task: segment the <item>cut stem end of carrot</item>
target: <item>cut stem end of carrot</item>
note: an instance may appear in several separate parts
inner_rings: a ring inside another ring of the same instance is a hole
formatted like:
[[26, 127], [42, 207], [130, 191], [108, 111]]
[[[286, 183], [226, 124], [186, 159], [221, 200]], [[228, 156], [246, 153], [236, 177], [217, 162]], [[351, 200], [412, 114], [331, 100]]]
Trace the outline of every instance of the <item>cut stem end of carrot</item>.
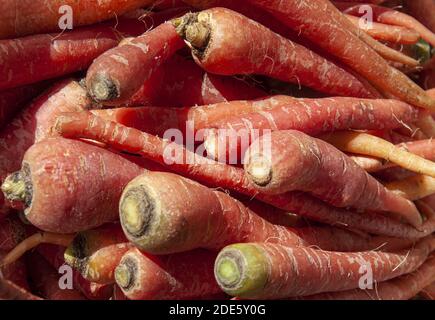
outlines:
[[266, 186], [271, 182], [272, 178], [272, 171], [270, 162], [265, 158], [260, 156], [252, 157], [252, 160], [247, 163], [246, 168], [247, 173], [251, 178], [254, 183], [259, 186]]
[[120, 94], [117, 86], [114, 81], [110, 79], [103, 75], [97, 75], [90, 81], [89, 90], [90, 94], [94, 100], [99, 101], [107, 101], [119, 98]]
[[115, 280], [118, 285], [124, 290], [128, 290], [133, 286], [134, 280], [134, 273], [136, 268], [135, 267], [134, 262], [130, 259], [126, 258], [128, 259], [125, 259], [116, 267], [115, 272]]

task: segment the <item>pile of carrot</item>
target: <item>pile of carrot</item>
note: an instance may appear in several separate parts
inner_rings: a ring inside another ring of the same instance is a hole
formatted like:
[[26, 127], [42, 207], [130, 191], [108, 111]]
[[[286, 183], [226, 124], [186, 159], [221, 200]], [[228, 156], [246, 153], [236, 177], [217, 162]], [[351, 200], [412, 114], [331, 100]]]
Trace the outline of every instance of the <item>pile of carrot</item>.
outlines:
[[[0, 3], [0, 295], [0, 299], [94, 300], [237, 299], [357, 300], [372, 299], [401, 300], [417, 298], [432, 300], [435, 283], [435, 71], [435, 5], [431, 0], [413, 1], [247, 0], [243, 1], [213, 0], [33, 1], [24, 0]], [[368, 21], [363, 9], [373, 12]]]

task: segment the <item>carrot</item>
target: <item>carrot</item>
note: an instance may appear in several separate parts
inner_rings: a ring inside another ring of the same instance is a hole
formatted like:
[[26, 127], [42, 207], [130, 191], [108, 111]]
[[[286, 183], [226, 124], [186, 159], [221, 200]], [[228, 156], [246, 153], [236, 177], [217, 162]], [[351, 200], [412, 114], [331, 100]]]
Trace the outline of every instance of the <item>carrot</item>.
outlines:
[[435, 279], [434, 282], [433, 282], [422, 290], [420, 293], [423, 297], [429, 300], [435, 300]]
[[208, 72], [224, 75], [249, 74], [260, 74], [288, 82], [297, 83], [331, 94], [352, 96], [365, 98], [373, 96], [369, 90], [356, 78], [348, 72], [306, 48], [282, 37], [256, 22], [245, 17], [231, 10], [222, 8], [214, 8], [198, 13], [188, 14], [178, 19], [173, 20], [178, 32], [187, 42], [192, 49], [192, 54], [196, 62]]
[[248, 299], [276, 299], [310, 295], [323, 292], [331, 292], [347, 290], [358, 288], [361, 284], [361, 279], [370, 270], [369, 284], [376, 282], [385, 281], [414, 271], [422, 265], [428, 256], [435, 248], [435, 239], [431, 237], [421, 241], [412, 249], [399, 251], [395, 253], [370, 252], [348, 253], [341, 253], [317, 250], [308, 248], [291, 248], [273, 244], [256, 243], [236, 244], [228, 246], [219, 253], [215, 263], [215, 276], [220, 286], [227, 294]]
[[87, 300], [78, 290], [74, 289], [67, 289], [69, 288], [61, 289], [59, 286], [59, 276], [56, 271], [42, 256], [35, 252], [31, 252], [27, 258], [28, 264], [32, 266], [29, 270], [30, 276], [33, 284], [35, 288], [41, 295], [43, 297], [49, 300]]
[[435, 138], [435, 121], [432, 116], [431, 114], [427, 114], [418, 121], [416, 123], [417, 125], [425, 135], [429, 138]]
[[[0, 133], [0, 182], [3, 182], [8, 174], [20, 169], [21, 163], [25, 152], [32, 144], [45, 138], [51, 134], [50, 129], [56, 116], [62, 112], [66, 112], [79, 111], [89, 107], [91, 103], [86, 95], [86, 91], [75, 81], [68, 79], [60, 82], [56, 84], [46, 92], [36, 99], [11, 122], [2, 129]], [[6, 214], [9, 210], [5, 207], [3, 194], [0, 192], [0, 218]]]
[[34, 84], [1, 91], [0, 94], [0, 129], [10, 121], [22, 108], [28, 102], [35, 97], [47, 87], [49, 83], [43, 82]]
[[[372, 9], [374, 20], [378, 22], [387, 24], [400, 26], [412, 29], [419, 33], [420, 37], [431, 44], [433, 46], [435, 46], [435, 34], [416, 19], [413, 17], [402, 12], [381, 6], [374, 5], [370, 5], [371, 10]], [[354, 15], [360, 16], [362, 11], [360, 11], [360, 5], [354, 5], [344, 10], [344, 12]]]
[[179, 49], [183, 47], [184, 43], [175, 30], [171, 23], [168, 22], [160, 25], [154, 29], [138, 37], [123, 43], [117, 47], [107, 51], [95, 60], [87, 71], [86, 82], [89, 93], [96, 101], [109, 105], [116, 105], [128, 99], [137, 92], [142, 84], [169, 58]]
[[[7, 280], [12, 282], [25, 290], [29, 290], [29, 285], [27, 279], [27, 268], [24, 260], [20, 259], [10, 264], [0, 267], [0, 276]], [[6, 252], [0, 251], [0, 258], [4, 259], [3, 258]]]
[[404, 3], [407, 10], [413, 17], [417, 19], [422, 23], [430, 30], [435, 33], [435, 21], [434, 17], [432, 13], [434, 12], [435, 8], [435, 4], [430, 0], [423, 0], [417, 1], [409, 0], [405, 0]]
[[0, 89], [7, 89], [57, 77], [87, 68], [95, 58], [111, 48], [117, 46], [123, 35], [139, 35], [147, 30], [147, 26], [137, 20], [131, 20], [121, 19], [113, 29], [114, 23], [89, 27], [80, 28], [60, 35], [56, 34], [43, 34], [8, 40], [0, 40], [0, 58], [1, 64]]
[[291, 0], [284, 3], [277, 0], [272, 1], [250, 0], [248, 2], [270, 12], [279, 20], [291, 28], [338, 58], [344, 63], [366, 78], [380, 90], [388, 92], [413, 105], [434, 110], [435, 106], [435, 101], [427, 96], [425, 92], [404, 75], [392, 67], [356, 35], [359, 31], [348, 21], [344, 15], [327, 0], [305, 0], [305, 6], [301, 8], [299, 1]]
[[[424, 140], [420, 140], [403, 143], [396, 145], [397, 147], [431, 161], [435, 161], [435, 142], [431, 139], [426, 139]], [[366, 156], [359, 156], [351, 156], [351, 159], [368, 172], [375, 172], [395, 166], [395, 164], [382, 159]]]
[[408, 178], [401, 180], [392, 182], [385, 184], [387, 188], [400, 196], [408, 199], [413, 201], [435, 194], [435, 179], [429, 176], [419, 175], [415, 175]]
[[88, 229], [109, 222], [117, 220], [118, 213], [116, 209], [123, 187], [134, 177], [142, 173], [143, 169], [118, 155], [106, 150], [83, 142], [59, 138], [49, 138], [30, 147], [24, 156], [22, 169], [8, 176], [2, 186], [6, 198], [15, 201], [23, 203], [26, 217], [31, 223], [42, 230], [60, 233], [71, 233]]
[[23, 240], [24, 240], [26, 233], [25, 227], [24, 226], [17, 216], [10, 216], [0, 221], [0, 251], [7, 251], [11, 250]]
[[366, 32], [375, 39], [389, 42], [405, 44], [412, 44], [417, 43], [420, 37], [419, 33], [413, 29], [406, 28], [398, 26], [393, 26], [388, 24], [373, 22], [370, 27], [360, 24], [361, 20], [354, 16], [346, 14], [346, 17], [357, 27], [361, 29]]
[[117, 224], [103, 226], [99, 228], [78, 233], [66, 250], [64, 256], [66, 263], [74, 268], [86, 279], [90, 281], [102, 284], [109, 284], [114, 283], [114, 270], [119, 263], [122, 257], [131, 247], [122, 231], [121, 227]]
[[[380, 237], [362, 237], [352, 232], [330, 227], [312, 227], [288, 228], [271, 224], [256, 214], [237, 200], [223, 192], [212, 190], [193, 181], [170, 173], [148, 172], [134, 179], [126, 186], [120, 201], [120, 215], [121, 223], [125, 233], [130, 241], [143, 251], [154, 254], [167, 254], [186, 251], [198, 248], [215, 249], [220, 249], [229, 244], [240, 242], [270, 242], [288, 246], [315, 246], [326, 250], [339, 251], [358, 251], [374, 249], [380, 246], [388, 250], [397, 246], [411, 246], [413, 242], [408, 240], [390, 239]], [[176, 196], [172, 191], [178, 190]]]
[[70, 8], [73, 27], [92, 24], [117, 17], [132, 10], [152, 4], [155, 1], [147, 0], [139, 0], [119, 1], [111, 0], [100, 3], [86, 1], [66, 0], [51, 0], [48, 11], [46, 1], [40, 0], [25, 0], [23, 1], [4, 1], [1, 5], [2, 19], [0, 23], [0, 38], [13, 38], [25, 35], [57, 31], [62, 31], [61, 23], [64, 14], [69, 12], [65, 6]]
[[221, 163], [199, 156], [179, 145], [145, 133], [133, 128], [128, 128], [113, 122], [106, 121], [88, 112], [66, 114], [58, 118], [55, 130], [65, 136], [79, 138], [86, 138], [104, 142], [116, 149], [135, 154], [139, 154], [148, 159], [166, 166], [173, 171], [203, 183], [209, 186], [225, 188], [260, 200], [276, 207], [326, 224], [339, 225], [372, 233], [395, 237], [408, 238], [420, 238], [432, 233], [435, 229], [435, 219], [430, 219], [418, 230], [410, 226], [377, 214], [367, 213], [363, 215], [347, 210], [332, 207], [309, 195], [298, 192], [290, 192], [283, 195], [268, 195], [260, 193], [250, 184], [242, 169]]
[[208, 126], [222, 130], [209, 130], [205, 135], [205, 147], [211, 157], [225, 159], [224, 156], [235, 155], [238, 151], [242, 156], [251, 142], [257, 137], [270, 130], [283, 130], [292, 129], [301, 131], [310, 135], [318, 135], [323, 132], [329, 132], [346, 129], [383, 130], [400, 128], [408, 123], [416, 121], [419, 117], [419, 112], [413, 107], [405, 103], [396, 100], [378, 99], [374, 100], [342, 97], [318, 99], [297, 99], [285, 96], [275, 96], [267, 99], [245, 102], [246, 110], [242, 112], [242, 108], [239, 108], [239, 103], [235, 102], [234, 111], [229, 110], [229, 114], [214, 121], [216, 123], [208, 123]]
[[339, 292], [327, 293], [320, 294], [299, 298], [303, 300], [409, 300], [416, 296], [416, 295], [435, 279], [435, 258], [432, 256], [422, 265], [415, 271], [409, 274], [387, 281], [376, 284], [375, 288], [371, 290], [367, 289], [363, 290], [357, 289]]
[[12, 282], [1, 277], [0, 278], [0, 297], [1, 299], [12, 300], [42, 300], [41, 298], [20, 287]]
[[204, 250], [200, 250], [159, 257], [145, 255], [135, 248], [129, 250], [123, 257], [115, 272], [115, 278], [118, 285], [128, 299], [137, 300], [158, 300], [198, 298], [203, 296], [207, 296], [221, 292], [213, 276], [213, 265], [216, 254], [212, 252], [208, 252]]
[[267, 134], [253, 142], [245, 154], [244, 168], [250, 180], [260, 191], [271, 194], [281, 194], [288, 191], [297, 190], [308, 192], [335, 206], [342, 207], [351, 207], [364, 210], [381, 211], [389, 212], [404, 219], [415, 226], [419, 226], [422, 222], [419, 212], [411, 202], [397, 196], [383, 187], [379, 182], [368, 174], [344, 154], [330, 145], [320, 140], [308, 136], [298, 131], [290, 130], [286, 131], [277, 131]]
[[396, 164], [404, 168], [417, 173], [435, 177], [435, 164], [431, 161], [425, 159], [419, 156], [404, 150], [395, 146], [389, 142], [380, 138], [365, 133], [351, 132], [343, 132], [329, 133], [321, 138], [344, 152], [348, 152], [381, 158]]
[[[73, 269], [73, 288], [78, 289], [87, 299], [92, 300], [108, 300], [111, 295], [113, 290], [112, 285], [104, 285], [89, 281], [83, 278], [80, 273]], [[66, 247], [52, 244], [41, 244], [35, 249], [54, 269], [58, 270], [65, 265], [64, 254]]]

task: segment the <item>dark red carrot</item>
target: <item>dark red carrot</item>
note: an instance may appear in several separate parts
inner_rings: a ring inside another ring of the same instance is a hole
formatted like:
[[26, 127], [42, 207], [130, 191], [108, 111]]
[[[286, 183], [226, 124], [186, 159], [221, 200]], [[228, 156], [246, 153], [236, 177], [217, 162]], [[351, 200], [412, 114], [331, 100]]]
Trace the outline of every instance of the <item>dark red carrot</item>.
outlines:
[[33, 286], [36, 291], [40, 293], [43, 298], [50, 300], [87, 300], [77, 289], [60, 288], [59, 281], [60, 276], [57, 272], [41, 255], [36, 252], [32, 252], [27, 257], [27, 261], [30, 266], [29, 271]]
[[117, 220], [118, 214], [116, 209], [123, 187], [133, 178], [143, 172], [143, 169], [118, 155], [106, 150], [83, 142], [59, 138], [49, 138], [30, 147], [24, 156], [22, 169], [10, 175], [3, 184], [3, 191], [7, 199], [23, 202], [26, 218], [34, 225], [43, 230], [59, 233], [71, 233], [84, 230]]
[[301, 84], [329, 94], [353, 96], [366, 98], [374, 96], [364, 86], [361, 82], [348, 72], [306, 48], [282, 37], [256, 22], [245, 17], [231, 10], [222, 8], [214, 8], [198, 13], [188, 14], [181, 18], [173, 20], [178, 32], [188, 43], [191, 47], [193, 56], [196, 62], [208, 72], [224, 75], [251, 74], [261, 74], [284, 81]]
[[[396, 25], [408, 28], [417, 31], [422, 38], [433, 46], [435, 45], [435, 34], [416, 19], [413, 17], [402, 12], [385, 7], [381, 6], [374, 5], [370, 5], [371, 11], [373, 15], [374, 21], [378, 22], [392, 25]], [[356, 5], [348, 6], [347, 4], [342, 7], [346, 13], [358, 16], [361, 16], [365, 11], [360, 9], [361, 5]], [[348, 7], [344, 9], [347, 5]]]
[[217, 119], [207, 126], [223, 130], [210, 130], [206, 133], [205, 144], [208, 154], [216, 159], [221, 159], [225, 160], [228, 155], [244, 154], [250, 143], [257, 137], [271, 130], [282, 130], [293, 129], [312, 135], [317, 135], [321, 133], [347, 129], [376, 130], [386, 130], [399, 128], [418, 119], [420, 114], [417, 109], [403, 102], [395, 100], [379, 99], [373, 100], [342, 97], [318, 99], [297, 99], [285, 96], [277, 96], [266, 99], [248, 102], [243, 107], [237, 102], [230, 114], [220, 120]]
[[0, 251], [7, 251], [11, 250], [19, 243], [25, 238], [26, 234], [25, 226], [23, 224], [17, 216], [10, 216], [0, 221]]
[[249, 0], [248, 2], [266, 10], [272, 14], [279, 20], [288, 26], [338, 58], [367, 79], [380, 90], [390, 93], [411, 104], [433, 110], [435, 106], [435, 101], [427, 96], [424, 91], [404, 75], [392, 67], [372, 49], [357, 36], [358, 30], [348, 21], [344, 15], [327, 0], [304, 0], [305, 6], [301, 7], [298, 0], [291, 0], [284, 3], [280, 1]]
[[122, 19], [117, 21], [114, 29], [115, 22], [109, 24], [75, 29], [61, 34], [43, 34], [8, 40], [0, 40], [0, 59], [2, 63], [0, 69], [0, 89], [6, 89], [33, 83], [43, 80], [54, 78], [80, 70], [86, 69], [92, 62], [96, 58], [107, 50], [116, 46], [124, 35], [129, 36], [137, 36], [147, 30], [147, 25], [137, 20]]
[[[420, 295], [424, 297], [426, 299], [431, 300], [435, 300], [435, 279], [431, 284], [424, 288], [420, 293]], [[435, 269], [435, 267], [432, 266], [432, 270]]]
[[73, 267], [86, 279], [90, 281], [102, 284], [110, 284], [114, 283], [114, 270], [119, 263], [122, 257], [132, 246], [126, 238], [119, 224], [111, 224], [99, 228], [78, 233], [72, 242], [65, 251], [64, 256], [66, 263]]
[[194, 154], [190, 151], [179, 145], [145, 133], [133, 128], [128, 128], [116, 123], [104, 120], [88, 112], [66, 114], [58, 118], [55, 130], [65, 136], [79, 138], [86, 138], [104, 142], [116, 149], [144, 156], [146, 158], [166, 166], [173, 171], [213, 187], [219, 187], [229, 189], [260, 200], [276, 207], [323, 223], [342, 226], [388, 236], [406, 238], [420, 238], [432, 233], [435, 229], [435, 219], [429, 219], [419, 230], [407, 225], [377, 214], [366, 213], [362, 215], [351, 211], [332, 207], [317, 199], [304, 193], [296, 192], [291, 192], [281, 195], [266, 195], [258, 192], [249, 182], [242, 169], [214, 161]]
[[124, 43], [117, 47], [107, 51], [94, 61], [88, 70], [86, 78], [86, 82], [88, 90], [92, 97], [98, 101], [108, 105], [119, 104], [133, 96], [145, 81], [169, 58], [179, 49], [183, 47], [184, 43], [177, 33], [172, 24], [168, 22], [160, 25], [154, 29], [138, 37]]
[[435, 19], [433, 13], [435, 10], [435, 3], [431, 0], [422, 0], [418, 1], [410, 0], [404, 0], [405, 7], [412, 16], [417, 19], [433, 32], [435, 33]]
[[41, 298], [20, 287], [12, 282], [1, 277], [0, 278], [0, 299], [13, 300], [42, 300]]
[[[83, 278], [80, 273], [73, 269], [73, 288], [79, 290], [87, 299], [94, 300], [108, 300], [111, 295], [113, 290], [112, 285], [104, 285], [89, 281]], [[64, 253], [66, 248], [62, 246], [50, 244], [41, 244], [36, 248], [37, 252], [55, 269], [59, 271], [62, 266], [65, 266]]]
[[[22, 258], [10, 264], [0, 267], [0, 276], [4, 279], [12, 282], [25, 290], [29, 290], [29, 287], [27, 279], [27, 268], [25, 262], [23, 258]], [[0, 259], [3, 259], [6, 253], [4, 251], [0, 251]]]
[[267, 134], [253, 142], [245, 154], [244, 168], [249, 178], [258, 189], [265, 193], [276, 194], [284, 193], [288, 191], [297, 190], [308, 192], [335, 206], [342, 207], [352, 207], [357, 209], [390, 212], [415, 226], [419, 226], [422, 222], [420, 214], [413, 203], [390, 192], [343, 153], [332, 146], [322, 141], [308, 136], [298, 131], [290, 130], [286, 131], [277, 131]]
[[202, 250], [198, 250], [166, 256], [150, 256], [142, 253], [135, 248], [128, 251], [123, 257], [115, 272], [115, 278], [118, 285], [122, 290], [126, 297], [133, 300], [156, 300], [179, 299], [190, 299], [217, 294], [221, 292], [213, 276], [213, 264], [216, 257], [215, 253]]
[[410, 300], [434, 281], [435, 277], [435, 257], [431, 256], [426, 262], [413, 272], [388, 281], [382, 282], [374, 285], [372, 289], [367, 289], [363, 290], [359, 289], [338, 292], [318, 294], [313, 296], [301, 297], [302, 300]]
[[[84, 110], [91, 105], [91, 101], [87, 98], [86, 91], [75, 81], [68, 79], [58, 83], [32, 102], [28, 107], [15, 117], [15, 119], [2, 129], [0, 133], [0, 182], [2, 183], [8, 174], [20, 169], [24, 154], [29, 147], [36, 142], [42, 140], [51, 134], [51, 127], [58, 114], [62, 112], [68, 112]], [[0, 193], [0, 217], [9, 211], [5, 207], [3, 195], [4, 194]]]
[[[48, 11], [47, 4], [44, 0], [23, 0], [18, 2], [14, 1], [7, 1], [2, 3], [0, 7], [2, 14], [2, 19], [0, 23], [0, 38], [13, 38], [25, 35], [49, 32], [61, 32], [64, 27], [59, 23], [65, 20], [62, 19], [67, 12], [71, 16], [73, 27], [92, 24], [114, 18], [135, 9], [149, 5], [155, 1], [149, 0], [141, 0], [119, 1], [111, 0], [98, 3], [96, 2], [69, 0], [51, 0]], [[17, 12], [21, 13], [18, 16]]]
[[[246, 207], [242, 203], [223, 192], [210, 189], [193, 181], [171, 173], [147, 172], [131, 181], [125, 188], [120, 201], [120, 218], [123, 229], [130, 241], [143, 251], [154, 254], [168, 254], [187, 251], [198, 248], [220, 249], [229, 244], [241, 242], [267, 242], [276, 243], [287, 246], [311, 246], [333, 251], [361, 251], [381, 248], [385, 250], [408, 247], [414, 244], [412, 240], [389, 239], [381, 237], [361, 236], [355, 233], [332, 227], [312, 227], [290, 228], [271, 224]], [[88, 257], [88, 253], [81, 256]], [[78, 252], [74, 256], [80, 256]]]
[[45, 82], [19, 87], [7, 90], [0, 91], [0, 129], [5, 125], [22, 109], [26, 103], [35, 97], [45, 89], [49, 84]]
[[418, 243], [414, 248], [393, 253], [376, 252], [372, 251], [355, 253], [341, 253], [317, 250], [308, 248], [291, 248], [273, 244], [256, 243], [244, 244], [236, 244], [228, 246], [221, 251], [216, 259], [215, 268], [216, 279], [223, 290], [230, 295], [250, 299], [276, 299], [310, 295], [323, 292], [331, 292], [355, 289], [362, 285], [373, 285], [377, 282], [385, 281], [414, 271], [424, 263], [428, 256], [435, 248], [435, 238], [429, 237]]
[[372, 22], [370, 26], [364, 26], [359, 18], [348, 14], [345, 16], [357, 27], [361, 29], [366, 32], [375, 39], [388, 42], [404, 44], [413, 44], [417, 43], [420, 38], [420, 34], [415, 30], [404, 27], [399, 26], [395, 26], [384, 23]]

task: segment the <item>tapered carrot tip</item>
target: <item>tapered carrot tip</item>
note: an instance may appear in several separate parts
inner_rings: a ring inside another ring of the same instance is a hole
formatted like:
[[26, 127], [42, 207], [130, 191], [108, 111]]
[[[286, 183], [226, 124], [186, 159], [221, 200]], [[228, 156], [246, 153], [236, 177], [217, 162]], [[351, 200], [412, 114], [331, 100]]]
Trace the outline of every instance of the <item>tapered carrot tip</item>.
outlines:
[[128, 290], [134, 286], [135, 278], [135, 265], [133, 261], [128, 258], [126, 258], [116, 267], [115, 272], [115, 280], [119, 287], [120, 287], [124, 290]]
[[132, 186], [127, 186], [121, 198], [119, 208], [121, 224], [127, 238], [140, 248], [148, 252], [158, 252], [165, 243], [165, 239], [167, 236], [166, 224], [167, 220], [161, 213], [158, 202], [154, 199], [149, 190], [143, 185], [134, 185]]
[[9, 175], [5, 180], [1, 186], [1, 189], [6, 199], [12, 202], [18, 202], [26, 204], [28, 206], [31, 200], [32, 196], [31, 197], [32, 192], [31, 183], [29, 183], [28, 179], [25, 174], [21, 171], [17, 171]]
[[256, 185], [261, 186], [266, 186], [271, 182], [273, 173], [272, 174], [272, 169], [270, 161], [263, 157], [258, 156], [252, 158], [247, 164], [245, 169], [247, 174]]
[[215, 263], [215, 277], [220, 287], [229, 295], [247, 298], [254, 296], [265, 286], [267, 279], [268, 262], [261, 249], [254, 244], [234, 244], [223, 249], [218, 256]]
[[97, 101], [105, 101], [114, 99], [119, 98], [120, 94], [119, 89], [114, 81], [105, 75], [103, 74], [97, 74], [96, 76], [92, 77], [87, 85], [90, 94], [93, 99]]

